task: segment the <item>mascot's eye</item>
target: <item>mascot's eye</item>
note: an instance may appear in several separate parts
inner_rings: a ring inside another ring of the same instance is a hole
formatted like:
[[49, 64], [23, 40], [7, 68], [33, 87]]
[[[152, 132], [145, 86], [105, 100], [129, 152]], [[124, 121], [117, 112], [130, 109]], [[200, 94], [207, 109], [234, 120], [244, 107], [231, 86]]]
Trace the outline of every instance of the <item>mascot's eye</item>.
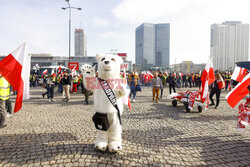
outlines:
[[101, 61], [104, 61], [105, 59], [106, 58], [102, 58]]
[[115, 59], [113, 58], [110, 60], [115, 61]]

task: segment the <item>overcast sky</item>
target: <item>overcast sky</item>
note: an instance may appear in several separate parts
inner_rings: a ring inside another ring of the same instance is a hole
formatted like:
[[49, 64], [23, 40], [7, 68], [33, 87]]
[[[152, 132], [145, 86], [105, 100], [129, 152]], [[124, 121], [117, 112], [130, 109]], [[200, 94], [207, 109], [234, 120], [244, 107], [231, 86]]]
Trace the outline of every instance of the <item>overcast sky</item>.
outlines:
[[[74, 28], [82, 27], [86, 31], [87, 37], [87, 56], [94, 56], [100, 52], [106, 53], [113, 49], [118, 49], [118, 52], [127, 52], [130, 60], [135, 60], [135, 28], [144, 23], [170, 23], [170, 63], [185, 61], [190, 60], [196, 63], [205, 63], [210, 53], [210, 26], [214, 23], [221, 23], [225, 21], [240, 21], [250, 24], [250, 0], [70, 0], [71, 5], [77, 7], [81, 7], [82, 11], [72, 10], [72, 55], [74, 55]], [[28, 48], [28, 53], [49, 53], [55, 56], [68, 56], [68, 11], [62, 10], [61, 7], [66, 7], [67, 3], [63, 0], [0, 0], [0, 55], [7, 55], [24, 42], [27, 42]]]

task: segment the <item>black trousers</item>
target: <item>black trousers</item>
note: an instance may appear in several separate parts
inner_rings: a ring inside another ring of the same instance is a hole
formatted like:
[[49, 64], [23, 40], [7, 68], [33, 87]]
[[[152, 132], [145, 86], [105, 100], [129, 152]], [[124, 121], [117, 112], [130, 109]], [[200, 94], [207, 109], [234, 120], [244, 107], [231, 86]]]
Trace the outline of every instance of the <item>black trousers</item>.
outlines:
[[214, 103], [213, 97], [215, 93], [216, 95], [216, 107], [219, 106], [220, 98], [221, 90], [217, 90], [213, 89], [210, 91], [209, 99], [210, 97], [211, 103], [211, 104], [215, 104]]
[[173, 89], [174, 93], [176, 93], [175, 86], [176, 85], [169, 85], [169, 89], [170, 95], [172, 93], [171, 89]]
[[161, 89], [161, 93], [160, 98], [162, 98], [163, 93], [163, 89]]
[[6, 103], [5, 104], [6, 109], [9, 114], [12, 114], [12, 105], [10, 99], [5, 100]]
[[225, 91], [226, 90], [227, 90], [229, 85], [229, 81], [226, 81]]

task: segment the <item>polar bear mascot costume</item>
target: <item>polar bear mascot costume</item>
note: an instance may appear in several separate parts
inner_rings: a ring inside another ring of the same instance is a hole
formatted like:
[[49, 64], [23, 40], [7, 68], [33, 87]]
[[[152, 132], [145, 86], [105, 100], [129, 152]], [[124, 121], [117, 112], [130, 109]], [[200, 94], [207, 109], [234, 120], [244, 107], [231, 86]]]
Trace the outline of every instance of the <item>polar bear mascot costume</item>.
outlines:
[[[122, 140], [121, 136], [122, 130], [121, 125], [121, 121], [120, 117], [123, 111], [123, 102], [122, 97], [129, 95], [129, 91], [123, 81], [120, 76], [120, 67], [123, 62], [122, 58], [116, 55], [112, 54], [97, 54], [96, 59], [98, 63], [98, 77], [95, 81], [97, 86], [94, 90], [94, 103], [95, 115], [93, 116], [93, 120], [97, 129], [99, 130], [98, 136], [94, 144], [97, 149], [101, 151], [106, 151], [107, 149], [111, 152], [116, 152], [122, 149]], [[97, 121], [100, 122], [100, 117], [104, 118], [104, 122], [102, 118], [101, 121], [106, 123], [99, 125], [96, 124], [95, 120], [99, 120]], [[107, 81], [110, 89], [103, 87], [103, 81]], [[115, 108], [115, 104], [110, 102], [115, 102], [116, 106], [118, 107], [119, 111]], [[101, 129], [108, 124], [108, 127]], [[98, 115], [97, 118], [94, 116]], [[115, 96], [115, 98], [112, 97]]]
[[83, 84], [82, 87], [82, 93], [84, 94], [85, 98], [85, 103], [88, 104], [88, 100], [89, 96], [93, 94], [93, 89], [89, 89], [87, 86], [87, 81], [90, 80], [95, 77], [95, 70], [93, 66], [92, 68], [92, 66], [88, 64], [85, 64], [81, 66], [81, 70], [83, 82], [81, 83]]

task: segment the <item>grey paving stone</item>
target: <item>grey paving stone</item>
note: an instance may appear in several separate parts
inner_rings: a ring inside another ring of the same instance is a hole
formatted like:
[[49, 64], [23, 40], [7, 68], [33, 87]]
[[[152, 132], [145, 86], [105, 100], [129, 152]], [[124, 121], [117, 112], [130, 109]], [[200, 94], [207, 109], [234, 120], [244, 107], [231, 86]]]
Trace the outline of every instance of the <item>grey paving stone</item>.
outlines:
[[[186, 113], [182, 104], [178, 103], [177, 107], [172, 107], [171, 100], [167, 99], [168, 89], [164, 88], [164, 98], [158, 103], [152, 102], [151, 89], [143, 89], [142, 92], [137, 94], [136, 102], [131, 104], [133, 111], [131, 113], [126, 106], [122, 117], [123, 123], [123, 150], [117, 154], [103, 153], [98, 151], [92, 146], [97, 134], [92, 121], [93, 112], [93, 96], [90, 97], [90, 105], [85, 105], [83, 95], [79, 93], [71, 95], [71, 100], [63, 103], [61, 94], [55, 93], [55, 102], [48, 103], [41, 95], [45, 90], [40, 87], [36, 88], [31, 88], [31, 99], [23, 103], [23, 109], [7, 120], [8, 127], [0, 130], [0, 166], [92, 166], [165, 166], [250, 166], [250, 162], [248, 157], [250, 157], [250, 127], [241, 132], [236, 131], [236, 122], [238, 113], [237, 108], [233, 109], [228, 106], [224, 97], [227, 92], [223, 90], [221, 96], [221, 102], [218, 109], [211, 108], [201, 113], [197, 113], [197, 105], [191, 113]], [[13, 105], [15, 98], [12, 97]]]

